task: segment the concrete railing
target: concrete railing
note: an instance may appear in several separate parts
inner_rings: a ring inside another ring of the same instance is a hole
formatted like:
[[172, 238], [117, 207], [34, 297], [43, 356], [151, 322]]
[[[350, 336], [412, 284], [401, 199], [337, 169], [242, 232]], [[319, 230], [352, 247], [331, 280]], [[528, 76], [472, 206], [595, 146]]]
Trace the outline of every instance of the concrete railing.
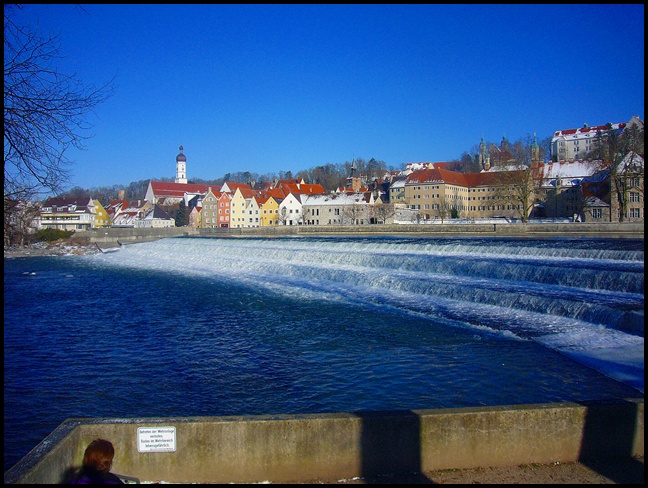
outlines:
[[296, 415], [136, 419], [71, 419], [66, 421], [5, 475], [4, 483], [61, 483], [73, 467], [80, 466], [85, 448], [94, 438], [106, 438], [117, 448], [112, 471], [136, 477], [142, 480], [193, 483], [213, 483], [271, 481], [276, 482], [325, 480], [385, 474], [412, 473], [446, 469], [629, 458], [644, 455], [644, 399], [609, 401], [427, 410]]

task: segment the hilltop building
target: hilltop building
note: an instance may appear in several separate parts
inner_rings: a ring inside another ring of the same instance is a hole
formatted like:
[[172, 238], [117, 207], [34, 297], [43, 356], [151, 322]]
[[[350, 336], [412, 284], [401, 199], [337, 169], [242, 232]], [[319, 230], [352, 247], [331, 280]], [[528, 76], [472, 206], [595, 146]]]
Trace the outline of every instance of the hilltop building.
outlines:
[[599, 131], [604, 131], [610, 128], [620, 133], [627, 127], [631, 125], [639, 125], [642, 129], [645, 123], [635, 114], [628, 123], [612, 123], [594, 126], [584, 124], [582, 128], [568, 129], [555, 131], [551, 144], [552, 162], [577, 160], [585, 158], [590, 151], [594, 150], [596, 137]]

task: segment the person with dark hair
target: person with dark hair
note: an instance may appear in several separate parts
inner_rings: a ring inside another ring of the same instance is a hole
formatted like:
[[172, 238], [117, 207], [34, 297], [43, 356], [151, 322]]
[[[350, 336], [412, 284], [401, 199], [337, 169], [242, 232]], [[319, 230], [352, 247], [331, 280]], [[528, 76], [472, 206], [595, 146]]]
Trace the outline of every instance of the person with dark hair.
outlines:
[[85, 451], [82, 468], [71, 484], [123, 484], [120, 478], [110, 472], [112, 465], [114, 454], [114, 447], [110, 441], [102, 439], [96, 439], [89, 444]]

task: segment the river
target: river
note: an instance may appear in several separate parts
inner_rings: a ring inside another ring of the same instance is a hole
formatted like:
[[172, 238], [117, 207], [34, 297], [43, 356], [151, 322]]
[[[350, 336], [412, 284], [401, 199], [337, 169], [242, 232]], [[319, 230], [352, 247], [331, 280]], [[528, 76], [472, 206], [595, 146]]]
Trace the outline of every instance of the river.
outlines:
[[5, 472], [68, 417], [109, 417], [205, 416], [434, 408], [572, 401], [643, 396], [644, 239], [547, 238], [317, 237], [275, 237], [172, 238], [124, 246], [118, 251], [105, 254], [5, 259], [4, 288]]

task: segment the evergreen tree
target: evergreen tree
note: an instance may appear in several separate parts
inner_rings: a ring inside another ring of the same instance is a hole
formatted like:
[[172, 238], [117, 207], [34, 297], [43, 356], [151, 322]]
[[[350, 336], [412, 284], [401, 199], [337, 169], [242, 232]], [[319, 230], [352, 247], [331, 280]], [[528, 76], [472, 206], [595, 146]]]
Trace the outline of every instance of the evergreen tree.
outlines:
[[178, 211], [176, 215], [175, 222], [175, 227], [180, 227], [188, 225], [188, 217], [189, 217], [186, 205], [184, 199], [179, 204]]

